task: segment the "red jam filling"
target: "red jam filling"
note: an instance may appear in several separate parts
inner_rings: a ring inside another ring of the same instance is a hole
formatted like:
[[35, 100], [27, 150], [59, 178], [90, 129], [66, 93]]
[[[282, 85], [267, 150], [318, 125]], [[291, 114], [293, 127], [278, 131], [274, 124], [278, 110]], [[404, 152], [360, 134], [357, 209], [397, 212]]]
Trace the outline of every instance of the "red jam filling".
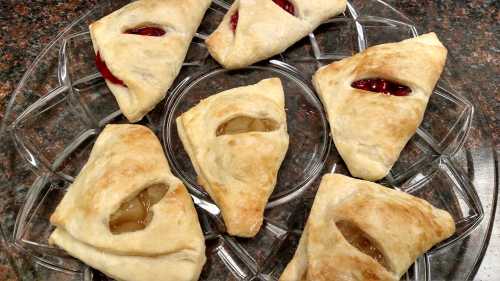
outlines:
[[[279, 6], [292, 15], [295, 15], [295, 11], [294, 6], [290, 1], [286, 0], [273, 0], [273, 2]], [[238, 11], [237, 11], [231, 16], [230, 21], [230, 22], [231, 29], [234, 33], [236, 29], [238, 23], [239, 15]]]
[[374, 79], [366, 79], [355, 81], [350, 85], [354, 88], [361, 89], [367, 91], [381, 93], [389, 95], [400, 96], [406, 96], [410, 94], [411, 90], [409, 87], [402, 85], [389, 81], [382, 79], [376, 78]]
[[166, 33], [163, 29], [156, 27], [141, 27], [139, 28], [134, 28], [126, 30], [124, 33], [128, 34], [132, 34], [146, 36], [151, 36], [158, 37], [162, 36]]
[[126, 86], [123, 81], [113, 75], [106, 65], [106, 64], [102, 59], [99, 52], [97, 52], [95, 60], [96, 65], [98, 70], [105, 79], [114, 84], [122, 85], [122, 86], [126, 87]]
[[274, 4], [275, 3], [286, 11], [292, 15], [295, 15], [294, 5], [289, 1], [287, 0], [273, 0]]
[[239, 16], [239, 12], [237, 11], [231, 16], [230, 21], [231, 30], [234, 32], [235, 32], [238, 22]]

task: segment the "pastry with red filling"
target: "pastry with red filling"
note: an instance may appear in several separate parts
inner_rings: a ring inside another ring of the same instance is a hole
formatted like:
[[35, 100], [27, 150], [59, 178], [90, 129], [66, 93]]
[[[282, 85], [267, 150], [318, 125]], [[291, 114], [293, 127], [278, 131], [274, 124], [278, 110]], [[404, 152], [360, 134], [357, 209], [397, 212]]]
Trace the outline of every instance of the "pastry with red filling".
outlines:
[[165, 96], [169, 88], [180, 71], [189, 46], [206, 10], [210, 4], [211, 0], [140, 0], [131, 3], [90, 25], [90, 32], [96, 56], [96, 65], [116, 99], [122, 112], [130, 122], [138, 121], [158, 104]]
[[430, 33], [396, 43], [383, 44], [371, 47], [356, 55], [333, 63], [318, 70], [313, 77], [313, 84], [327, 112], [332, 136], [338, 151], [353, 176], [368, 180], [378, 180], [386, 176], [406, 144], [416, 131], [422, 120], [430, 96], [442, 72], [446, 59], [447, 51], [434, 33]]
[[234, 69], [241, 68], [271, 57], [282, 52], [318, 27], [322, 22], [343, 12], [346, 6], [346, 0], [236, 0], [233, 4], [216, 30], [206, 40], [207, 47], [211, 55], [226, 68]]

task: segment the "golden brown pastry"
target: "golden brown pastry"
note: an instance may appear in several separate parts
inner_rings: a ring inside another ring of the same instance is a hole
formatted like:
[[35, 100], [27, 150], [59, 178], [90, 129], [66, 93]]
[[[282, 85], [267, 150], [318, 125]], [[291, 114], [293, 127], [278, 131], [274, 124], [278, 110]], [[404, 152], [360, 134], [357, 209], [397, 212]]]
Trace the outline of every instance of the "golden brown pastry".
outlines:
[[328, 174], [323, 177], [304, 230], [294, 256], [281, 276], [279, 281], [357, 281], [372, 280], [397, 281], [407, 270], [416, 258], [428, 250], [434, 245], [452, 235], [455, 230], [455, 224], [449, 213], [434, 207], [422, 199], [370, 182], [351, 178], [338, 174]]
[[146, 127], [138, 125], [108, 125], [98, 137], [87, 162], [49, 219], [56, 228], [50, 237], [49, 242], [62, 248], [71, 255], [117, 280], [132, 281], [148, 281], [152, 280], [173, 281], [197, 281], [205, 260], [205, 250], [204, 239], [193, 203], [183, 183], [171, 174], [160, 143], [152, 131]]
[[256, 84], [232, 89], [211, 96], [177, 118], [177, 128], [183, 144], [198, 175], [198, 180], [221, 210], [222, 216], [229, 234], [244, 237], [254, 237], [263, 222], [263, 214], [267, 201], [273, 190], [276, 183], [278, 170], [285, 156], [289, 143], [284, 106], [284, 94], [280, 79], [272, 78], [263, 80]]
[[96, 56], [96, 66], [106, 80], [107, 85], [115, 97], [122, 112], [130, 122], [138, 121], [158, 104], [164, 97], [181, 68], [192, 38], [199, 25], [206, 10], [210, 6], [211, 0], [140, 0], [131, 3], [90, 25], [90, 32]]
[[322, 22], [343, 12], [346, 6], [346, 0], [291, 0], [236, 0], [233, 4], [216, 30], [206, 40], [207, 47], [211, 55], [226, 68], [241, 68], [273, 56], [282, 52], [318, 27]]
[[319, 69], [313, 77], [313, 84], [321, 99], [327, 113], [335, 146], [345, 162], [352, 176], [374, 181], [385, 177], [398, 158], [400, 153], [408, 141], [416, 131], [422, 120], [428, 101], [444, 67], [447, 51], [433, 32], [397, 43], [384, 44], [371, 47], [360, 53]]

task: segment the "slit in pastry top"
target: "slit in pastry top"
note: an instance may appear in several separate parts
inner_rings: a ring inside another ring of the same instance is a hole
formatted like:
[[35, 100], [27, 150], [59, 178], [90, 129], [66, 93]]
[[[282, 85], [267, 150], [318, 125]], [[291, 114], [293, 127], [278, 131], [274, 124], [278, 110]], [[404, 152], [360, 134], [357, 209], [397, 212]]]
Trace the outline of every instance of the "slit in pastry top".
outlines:
[[144, 36], [156, 37], [160, 37], [166, 34], [166, 32], [163, 28], [155, 26], [149, 25], [142, 25], [144, 26], [139, 26], [134, 28], [130, 28], [124, 31], [125, 34], [130, 34]]
[[387, 264], [384, 256], [382, 252], [378, 248], [371, 240], [366, 233], [354, 224], [348, 221], [344, 220], [340, 220], [335, 223], [337, 228], [338, 228], [347, 242], [363, 253], [371, 257], [390, 272], [390, 269]]
[[246, 116], [239, 116], [231, 119], [223, 123], [217, 128], [216, 132], [216, 136], [227, 135], [232, 135], [253, 132], [270, 132], [279, 129], [279, 123], [271, 119], [265, 118], [257, 118]]
[[162, 199], [168, 190], [168, 187], [164, 184], [154, 184], [141, 191], [138, 195], [122, 203], [119, 209], [110, 216], [109, 226], [111, 233], [118, 234], [141, 230], [146, 228], [152, 220], [154, 214], [151, 208]]
[[366, 79], [358, 80], [352, 83], [351, 87], [371, 92], [382, 93], [386, 95], [401, 96], [407, 96], [411, 93], [411, 89], [407, 86], [391, 81], [379, 78], [372, 78]]
[[292, 15], [295, 15], [295, 9], [294, 4], [287, 0], [273, 0], [273, 2]]
[[[294, 16], [295, 16], [295, 6], [290, 1], [286, 0], [273, 0], [274, 3], [279, 6], [287, 12]], [[239, 11], [237, 10], [231, 15], [230, 22], [231, 29], [234, 33], [235, 32], [238, 24], [239, 16]]]

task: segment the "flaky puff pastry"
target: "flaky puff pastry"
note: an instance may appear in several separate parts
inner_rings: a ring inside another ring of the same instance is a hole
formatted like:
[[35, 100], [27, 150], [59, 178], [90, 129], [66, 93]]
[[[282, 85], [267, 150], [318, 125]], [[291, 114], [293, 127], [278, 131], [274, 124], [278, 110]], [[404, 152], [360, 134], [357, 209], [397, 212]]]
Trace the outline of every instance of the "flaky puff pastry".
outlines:
[[[107, 85], [115, 97], [122, 112], [130, 122], [138, 121], [164, 98], [168, 90], [181, 69], [184, 60], [191, 41], [211, 0], [140, 0], [131, 3], [90, 25], [90, 32], [95, 52], [99, 54], [112, 74], [127, 86], [116, 84], [106, 80]], [[148, 36], [124, 33], [128, 30], [141, 27], [155, 27], [163, 29], [166, 33], [162, 36]]]
[[[328, 174], [323, 177], [295, 255], [286, 268], [279, 280], [284, 281], [355, 281], [373, 280], [397, 281], [407, 270], [417, 257], [427, 251], [434, 245], [452, 235], [455, 230], [455, 224], [449, 213], [434, 207], [422, 199], [370, 182], [351, 178], [338, 174]], [[355, 246], [348, 241], [357, 241]]]
[[[232, 89], [211, 96], [177, 118], [177, 128], [183, 144], [197, 173], [199, 182], [206, 190], [221, 210], [222, 216], [229, 234], [244, 237], [253, 237], [258, 232], [263, 221], [263, 214], [267, 201], [273, 190], [276, 183], [278, 171], [288, 149], [289, 137], [287, 133], [286, 118], [284, 107], [284, 94], [280, 79], [276, 78], [262, 80], [256, 84]], [[267, 130], [251, 130], [244, 132], [226, 134], [220, 131], [231, 121], [241, 117], [250, 118], [254, 120], [265, 120], [273, 125]]]
[[[160, 280], [165, 281], [197, 281], [205, 260], [205, 250], [204, 239], [193, 203], [183, 183], [171, 174], [160, 143], [152, 131], [141, 125], [108, 125], [98, 137], [87, 162], [57, 207], [49, 220], [57, 227], [50, 237], [49, 242], [58, 246], [90, 266], [117, 280], [136, 281]], [[150, 207], [151, 219], [144, 229], [116, 234], [111, 232], [110, 219], [123, 204], [148, 188], [155, 185], [162, 185], [167, 191], [158, 202]]]
[[[271, 57], [284, 51], [319, 26], [322, 22], [343, 12], [346, 6], [346, 0], [291, 0], [290, 2], [294, 7], [295, 15], [290, 14], [271, 0], [236, 0], [231, 7], [216, 30], [206, 39], [206, 45], [211, 55], [223, 66], [230, 69], [241, 68]], [[232, 30], [231, 18], [238, 12], [238, 18], [236, 29]]]
[[[327, 112], [332, 135], [336, 148], [353, 176], [372, 181], [385, 177], [398, 158], [400, 153], [408, 141], [416, 131], [422, 120], [428, 101], [444, 67], [447, 51], [433, 32], [397, 43], [384, 44], [371, 47], [360, 53], [321, 68], [313, 75], [313, 83]], [[407, 96], [395, 96], [378, 93], [369, 92], [351, 87], [352, 82], [370, 78], [380, 78], [396, 82], [409, 87], [412, 92]]]

